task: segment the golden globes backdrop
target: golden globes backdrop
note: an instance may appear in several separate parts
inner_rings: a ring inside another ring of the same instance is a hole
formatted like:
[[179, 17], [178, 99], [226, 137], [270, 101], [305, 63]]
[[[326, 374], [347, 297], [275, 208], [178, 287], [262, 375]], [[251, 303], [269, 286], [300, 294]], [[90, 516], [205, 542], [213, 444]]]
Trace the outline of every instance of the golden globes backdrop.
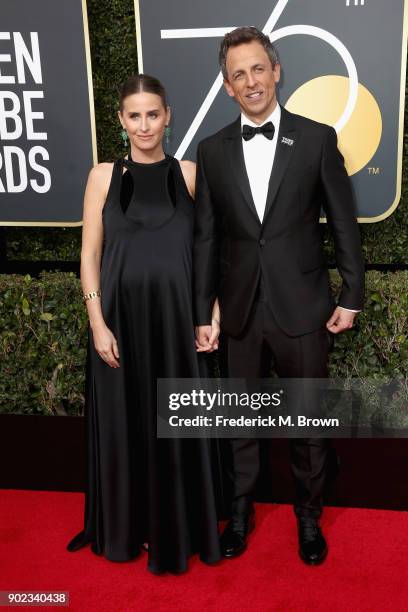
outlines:
[[223, 91], [217, 56], [220, 41], [225, 32], [242, 25], [254, 25], [268, 34], [278, 50], [282, 67], [282, 77], [279, 89], [279, 100], [288, 110], [334, 126], [338, 134], [338, 139], [355, 192], [359, 220], [363, 222], [380, 221], [392, 213], [400, 199], [401, 182], [407, 29], [407, 1], [402, 0], [206, 0], [201, 2], [186, 0], [135, 0], [138, 46], [139, 70], [160, 77], [168, 91], [170, 104], [174, 106], [172, 125], [174, 134], [169, 150], [175, 157], [194, 159], [198, 141], [221, 128], [237, 116], [238, 108]]
[[83, 192], [89, 170], [96, 161], [96, 148], [86, 7], [85, 0], [1, 0], [0, 13], [0, 225], [78, 225], [82, 223]]

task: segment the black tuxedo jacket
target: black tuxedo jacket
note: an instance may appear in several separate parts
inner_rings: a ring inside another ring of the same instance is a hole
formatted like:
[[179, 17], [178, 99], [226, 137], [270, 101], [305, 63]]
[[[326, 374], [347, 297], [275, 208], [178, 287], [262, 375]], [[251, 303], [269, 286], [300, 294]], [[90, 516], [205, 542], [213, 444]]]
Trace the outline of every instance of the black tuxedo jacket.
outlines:
[[303, 335], [324, 326], [336, 306], [330, 291], [327, 265], [324, 256], [319, 218], [322, 205], [334, 237], [337, 266], [344, 282], [338, 304], [350, 309], [363, 309], [364, 271], [359, 230], [356, 218], [350, 181], [344, 166], [344, 160], [337, 147], [337, 136], [333, 128], [291, 113], [282, 108], [280, 127], [263, 222], [259, 220], [252, 197], [243, 154], [240, 118], [215, 134], [200, 142], [197, 155], [197, 174], [195, 214], [194, 267], [195, 323], [201, 325], [210, 324], [213, 302], [218, 295], [221, 309], [222, 328], [229, 336], [236, 337], [244, 330], [262, 273], [268, 300], [278, 324], [290, 336]]

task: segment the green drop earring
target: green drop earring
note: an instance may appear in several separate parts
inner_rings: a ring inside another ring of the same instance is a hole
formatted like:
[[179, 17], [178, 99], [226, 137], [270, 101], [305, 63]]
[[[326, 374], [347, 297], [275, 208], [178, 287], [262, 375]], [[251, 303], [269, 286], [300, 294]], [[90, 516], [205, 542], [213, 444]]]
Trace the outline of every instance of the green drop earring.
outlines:
[[124, 148], [127, 148], [128, 144], [128, 135], [126, 130], [124, 129], [122, 129], [120, 133], [121, 139], [122, 139]]
[[166, 125], [165, 128], [164, 134], [165, 138], [165, 143], [168, 145], [170, 143], [171, 131], [172, 131], [170, 126]]

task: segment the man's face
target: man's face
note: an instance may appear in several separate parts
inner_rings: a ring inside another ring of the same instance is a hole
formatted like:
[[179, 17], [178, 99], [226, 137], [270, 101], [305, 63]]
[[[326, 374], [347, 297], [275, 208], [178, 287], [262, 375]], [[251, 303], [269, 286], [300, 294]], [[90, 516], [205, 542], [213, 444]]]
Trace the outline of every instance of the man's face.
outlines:
[[235, 98], [244, 114], [256, 124], [260, 124], [269, 116], [276, 106], [276, 85], [280, 78], [280, 65], [276, 64], [273, 70], [268, 54], [258, 40], [232, 47], [228, 50], [226, 59], [227, 77], [224, 82], [228, 95]]

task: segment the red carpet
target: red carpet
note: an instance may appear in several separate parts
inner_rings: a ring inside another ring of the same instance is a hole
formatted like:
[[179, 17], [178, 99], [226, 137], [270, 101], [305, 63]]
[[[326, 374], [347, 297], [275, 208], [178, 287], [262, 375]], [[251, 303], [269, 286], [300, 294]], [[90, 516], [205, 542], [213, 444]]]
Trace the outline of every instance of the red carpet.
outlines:
[[94, 555], [88, 547], [75, 553], [65, 551], [66, 542], [82, 527], [83, 494], [3, 490], [0, 494], [0, 590], [61, 590], [70, 592], [70, 609], [77, 611], [119, 612], [156, 610], [203, 611], [309, 611], [402, 611], [408, 609], [408, 513], [357, 509], [326, 508], [322, 525], [330, 547], [328, 559], [321, 567], [306, 567], [297, 557], [295, 521], [290, 507], [258, 504], [257, 509], [257, 528], [251, 537], [249, 550], [240, 558], [222, 562], [216, 566], [205, 566], [196, 557], [191, 560], [189, 573], [179, 576], [155, 576], [146, 570], [146, 554], [131, 562], [113, 563]]

